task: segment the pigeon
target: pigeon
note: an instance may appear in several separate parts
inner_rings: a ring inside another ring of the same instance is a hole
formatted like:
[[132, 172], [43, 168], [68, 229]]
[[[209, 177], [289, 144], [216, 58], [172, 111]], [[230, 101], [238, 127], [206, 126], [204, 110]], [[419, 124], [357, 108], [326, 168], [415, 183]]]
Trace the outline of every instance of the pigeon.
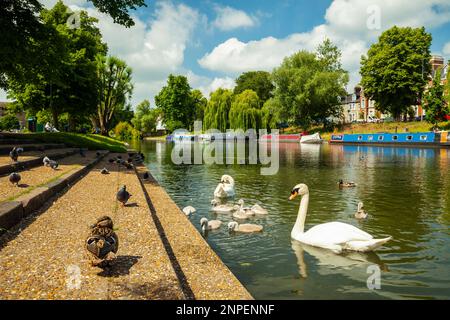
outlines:
[[44, 166], [49, 166], [51, 161], [46, 155], [43, 159], [43, 162]]
[[83, 149], [81, 147], [79, 151], [80, 156], [85, 157], [86, 157], [86, 156]]
[[16, 172], [14, 172], [9, 175], [9, 180], [12, 184], [16, 184], [17, 187], [19, 182], [21, 179], [21, 175]]
[[117, 159], [122, 159], [122, 156], [119, 155], [118, 157], [117, 155]]
[[11, 159], [15, 162], [17, 162], [19, 154], [18, 149], [17, 147], [13, 147], [13, 148], [9, 154]]
[[145, 158], [144, 154], [141, 152], [139, 154], [142, 159], [144, 160]]
[[49, 165], [53, 170], [56, 170], [57, 169], [59, 165], [58, 162], [54, 161], [55, 160], [50, 160]]
[[97, 151], [96, 154], [96, 156], [97, 158], [101, 156], [101, 153]]
[[110, 162], [108, 163], [114, 163], [116, 160], [112, 158], [111, 157], [108, 161]]
[[128, 164], [129, 163], [132, 163], [133, 161], [133, 157], [132, 159], [131, 157], [127, 159]]
[[130, 170], [134, 168], [133, 164], [125, 162], [124, 163], [125, 167]]
[[145, 180], [148, 180], [149, 178], [149, 173], [147, 172], [145, 172], [143, 176], [144, 181]]
[[109, 171], [105, 168], [104, 167], [101, 171], [100, 170], [101, 174], [109, 174]]
[[86, 249], [90, 255], [92, 266], [104, 267], [108, 266], [115, 260], [117, 251], [118, 251], [119, 241], [118, 237], [114, 231], [113, 226], [113, 222], [111, 218], [107, 216], [104, 216], [97, 219], [96, 223], [91, 226], [91, 230], [86, 242]]
[[131, 196], [126, 190], [126, 186], [125, 185], [120, 188], [120, 189], [117, 193], [117, 200], [122, 203], [122, 206], [124, 206]]

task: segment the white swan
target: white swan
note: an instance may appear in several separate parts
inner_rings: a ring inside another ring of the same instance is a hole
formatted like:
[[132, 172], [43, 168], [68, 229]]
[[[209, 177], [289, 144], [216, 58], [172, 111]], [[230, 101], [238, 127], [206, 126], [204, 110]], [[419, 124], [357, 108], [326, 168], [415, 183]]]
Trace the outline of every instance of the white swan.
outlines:
[[211, 202], [212, 206], [211, 210], [217, 213], [227, 214], [233, 212], [237, 210], [239, 210], [239, 206], [235, 205], [227, 204], [218, 204], [220, 203], [216, 200], [214, 198]]
[[233, 218], [243, 220], [247, 219], [255, 215], [255, 213], [248, 207], [244, 207], [244, 200], [242, 199], [241, 198], [238, 202], [239, 206], [240, 205], [238, 210], [237, 211], [233, 213]]
[[235, 194], [234, 186], [235, 184], [234, 180], [231, 176], [227, 175], [223, 175], [221, 178], [221, 181], [216, 188], [214, 192], [214, 197], [219, 198], [224, 198], [233, 197]]
[[268, 213], [268, 211], [260, 206], [261, 205], [256, 204], [251, 207], [251, 211], [258, 215], [267, 215]]
[[363, 202], [359, 202], [358, 205], [358, 209], [356, 213], [355, 214], [355, 218], [359, 219], [363, 219], [367, 218], [368, 214], [369, 213], [365, 212]]
[[232, 221], [234, 222], [229, 222], [228, 226], [228, 230], [231, 232], [251, 233], [261, 232], [263, 230], [263, 226], [254, 224], [237, 224], [239, 223]]
[[201, 217], [200, 224], [203, 232], [205, 232], [207, 230], [214, 230], [220, 228], [221, 224], [222, 226], [222, 221], [218, 220], [214, 220], [208, 221], [208, 219], [204, 217], [202, 219]]
[[293, 200], [298, 195], [302, 196], [297, 218], [296, 222], [291, 232], [291, 236], [293, 239], [303, 243], [332, 250], [336, 253], [340, 253], [345, 250], [364, 252], [371, 251], [379, 247], [393, 238], [391, 237], [380, 239], [375, 239], [369, 234], [351, 225], [339, 222], [332, 222], [316, 225], [304, 233], [305, 220], [308, 208], [309, 198], [309, 192], [308, 187], [304, 184], [297, 184], [292, 191], [289, 200]]
[[196, 210], [195, 208], [191, 206], [186, 206], [188, 207], [185, 207], [181, 210], [186, 214], [184, 215], [189, 216], [197, 211]]

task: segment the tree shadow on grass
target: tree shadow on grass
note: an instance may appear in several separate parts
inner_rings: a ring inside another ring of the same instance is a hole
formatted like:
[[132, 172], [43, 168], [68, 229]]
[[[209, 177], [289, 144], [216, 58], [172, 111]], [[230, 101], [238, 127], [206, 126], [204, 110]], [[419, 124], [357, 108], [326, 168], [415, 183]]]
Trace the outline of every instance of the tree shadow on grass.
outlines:
[[98, 273], [99, 276], [106, 277], [116, 277], [128, 275], [130, 272], [131, 267], [133, 267], [139, 260], [143, 256], [138, 256], [124, 255], [126, 256], [121, 255], [123, 256], [118, 256], [112, 264], [111, 266], [105, 267], [102, 271]]

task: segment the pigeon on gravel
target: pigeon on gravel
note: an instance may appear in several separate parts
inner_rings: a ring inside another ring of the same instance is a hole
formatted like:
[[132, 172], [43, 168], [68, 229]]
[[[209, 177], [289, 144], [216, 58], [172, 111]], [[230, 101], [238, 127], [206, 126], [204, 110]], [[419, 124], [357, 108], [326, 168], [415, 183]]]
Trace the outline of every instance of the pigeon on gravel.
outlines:
[[96, 154], [96, 156], [97, 158], [101, 156], [101, 153], [97, 151]]
[[16, 172], [14, 172], [9, 175], [9, 181], [14, 185], [15, 183], [17, 187], [19, 182], [21, 179], [21, 175]]
[[122, 205], [123, 207], [132, 195], [131, 194], [127, 192], [126, 187], [125, 185], [121, 187], [117, 193], [117, 200], [122, 203]]
[[143, 176], [144, 181], [145, 180], [148, 180], [149, 178], [149, 173], [147, 172], [145, 172]]
[[56, 170], [57, 169], [59, 165], [58, 162], [54, 161], [55, 160], [50, 160], [49, 165], [53, 170]]
[[50, 166], [50, 163], [51, 161], [49, 157], [45, 156], [43, 159], [43, 162], [44, 166]]
[[101, 174], [109, 174], [109, 171], [105, 168], [104, 167], [101, 171], [100, 170]]
[[86, 248], [91, 259], [91, 264], [102, 268], [110, 265], [115, 260], [119, 245], [119, 240], [113, 228], [114, 227], [112, 219], [106, 215], [97, 219], [96, 223], [91, 226], [91, 230], [86, 242]]
[[19, 153], [23, 152], [23, 148], [17, 147], [13, 147], [13, 148], [9, 154], [11, 159], [15, 162], [17, 162], [19, 155]]
[[112, 158], [111, 157], [108, 161], [110, 162], [108, 163], [114, 163], [116, 160]]
[[81, 148], [80, 147], [79, 153], [81, 157], [86, 157], [86, 156], [83, 149]]
[[117, 159], [122, 159], [122, 156], [119, 155], [118, 157], [117, 155]]
[[133, 158], [129, 157], [127, 160], [128, 163], [132, 163], [133, 162]]

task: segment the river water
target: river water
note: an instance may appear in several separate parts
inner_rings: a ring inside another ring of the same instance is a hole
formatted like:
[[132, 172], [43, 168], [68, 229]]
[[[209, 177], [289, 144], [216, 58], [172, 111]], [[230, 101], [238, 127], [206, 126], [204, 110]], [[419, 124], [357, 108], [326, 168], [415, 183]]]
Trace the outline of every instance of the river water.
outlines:
[[[450, 299], [450, 149], [322, 145], [302, 145], [295, 143], [279, 143], [279, 169], [277, 175], [260, 175], [261, 165], [175, 165], [170, 158], [174, 143], [144, 141], [140, 148], [146, 156], [146, 164], [160, 184], [164, 187], [180, 208], [191, 204], [198, 210], [190, 219], [199, 230], [199, 218], [220, 219], [226, 223], [220, 230], [211, 232], [205, 236], [209, 244], [256, 299]], [[306, 246], [290, 239], [290, 233], [297, 216], [299, 201], [287, 201], [291, 190], [298, 182], [307, 184], [311, 193], [305, 231], [318, 223], [339, 221], [351, 224], [377, 237], [391, 235], [393, 239], [373, 254], [350, 253], [337, 255], [327, 250]], [[236, 201], [242, 197], [248, 206], [257, 203], [269, 211], [269, 216], [253, 218], [250, 223], [262, 224], [265, 230], [259, 234], [229, 234], [226, 225], [233, 217], [225, 215], [217, 215], [210, 211], [213, 192], [223, 174], [230, 174], [236, 181]], [[369, 216], [365, 221], [357, 221], [354, 216], [359, 201], [363, 201]], [[340, 190], [337, 185], [339, 179], [358, 182], [357, 188]]]

